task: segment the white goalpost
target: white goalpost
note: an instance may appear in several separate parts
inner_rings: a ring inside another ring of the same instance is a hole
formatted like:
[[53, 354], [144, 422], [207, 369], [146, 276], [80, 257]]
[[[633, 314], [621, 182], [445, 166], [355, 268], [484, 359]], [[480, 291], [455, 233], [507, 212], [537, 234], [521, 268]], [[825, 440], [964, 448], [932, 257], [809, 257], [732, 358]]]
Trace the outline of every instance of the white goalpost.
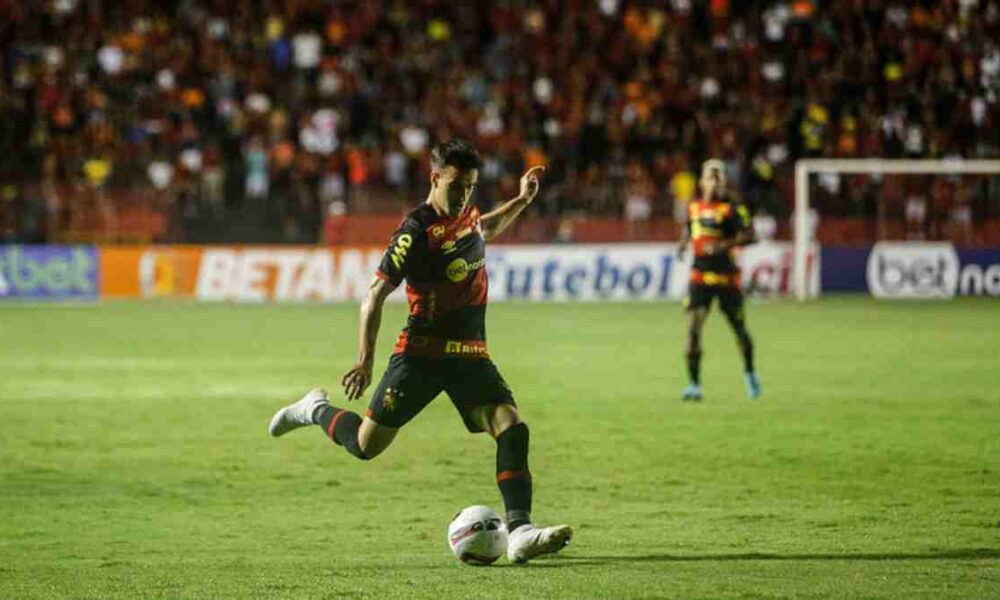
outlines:
[[965, 160], [961, 159], [891, 159], [868, 158], [864, 159], [802, 159], [797, 161], [795, 167], [795, 202], [793, 218], [794, 233], [793, 286], [795, 296], [800, 302], [808, 298], [808, 274], [807, 263], [809, 246], [813, 243], [813, 232], [809, 222], [809, 176], [814, 173], [859, 174], [879, 175], [884, 174], [941, 174], [950, 175], [973, 174], [1000, 175], [1000, 160], [988, 159]]

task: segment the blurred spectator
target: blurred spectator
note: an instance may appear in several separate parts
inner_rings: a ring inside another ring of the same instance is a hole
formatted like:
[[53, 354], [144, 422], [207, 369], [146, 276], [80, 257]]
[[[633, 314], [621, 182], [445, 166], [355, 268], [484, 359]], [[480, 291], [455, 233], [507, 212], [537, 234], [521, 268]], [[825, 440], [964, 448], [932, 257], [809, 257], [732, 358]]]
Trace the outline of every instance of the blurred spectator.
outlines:
[[[457, 135], [477, 142], [487, 160], [476, 201], [485, 206], [512, 193], [519, 169], [540, 159], [547, 164], [546, 185], [559, 190], [532, 206], [533, 213], [625, 215], [638, 228], [669, 198], [674, 219], [683, 220], [686, 202], [696, 194], [693, 168], [710, 155], [725, 159], [734, 192], [756, 211], [783, 218], [789, 213], [792, 166], [802, 156], [994, 157], [1000, 154], [1000, 5], [994, 0], [831, 2], [650, 0], [423, 2], [396, 0], [183, 0], [158, 3], [145, 0], [0, 2], [0, 180], [24, 190], [42, 180], [48, 235], [95, 220], [111, 236], [131, 190], [143, 188], [156, 211], [184, 217], [182, 226], [224, 228], [245, 218], [281, 240], [315, 240], [329, 205], [343, 201], [346, 212], [396, 211], [424, 197], [428, 149], [434, 141]], [[825, 192], [830, 209], [846, 214], [857, 204], [850, 185]], [[983, 204], [977, 187], [966, 204], [975, 219], [1000, 217], [996, 197]], [[79, 201], [61, 190], [87, 190]], [[85, 211], [87, 219], [61, 218]]]
[[653, 191], [651, 182], [640, 164], [636, 162], [629, 167], [629, 182], [626, 188], [624, 215], [627, 239], [639, 239], [649, 237], [649, 223], [653, 213]]

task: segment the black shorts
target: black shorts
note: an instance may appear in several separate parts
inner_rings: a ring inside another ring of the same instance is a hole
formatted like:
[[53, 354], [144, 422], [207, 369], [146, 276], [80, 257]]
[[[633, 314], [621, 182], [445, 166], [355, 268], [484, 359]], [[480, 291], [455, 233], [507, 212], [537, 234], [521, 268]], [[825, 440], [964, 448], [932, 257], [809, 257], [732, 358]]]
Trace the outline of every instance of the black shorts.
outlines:
[[366, 415], [381, 425], [398, 428], [406, 424], [443, 391], [447, 393], [470, 432], [481, 432], [481, 428], [470, 420], [470, 413], [478, 407], [505, 404], [516, 405], [511, 391], [493, 362], [487, 358], [461, 358], [453, 357], [435, 358], [394, 353], [369, 405]]
[[689, 310], [700, 308], [710, 309], [714, 298], [718, 297], [720, 309], [730, 318], [738, 320], [744, 320], [744, 297], [742, 291], [738, 288], [730, 286], [707, 285], [701, 284], [690, 284], [687, 298], [685, 300], [685, 308]]

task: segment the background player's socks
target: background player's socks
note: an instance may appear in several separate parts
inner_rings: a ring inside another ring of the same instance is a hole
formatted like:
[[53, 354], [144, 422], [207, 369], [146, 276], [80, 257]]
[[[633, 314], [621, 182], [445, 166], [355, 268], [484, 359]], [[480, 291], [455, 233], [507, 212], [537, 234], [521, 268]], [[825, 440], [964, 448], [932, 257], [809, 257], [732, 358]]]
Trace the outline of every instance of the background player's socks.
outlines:
[[687, 364], [689, 375], [689, 382], [695, 386], [700, 386], [700, 368], [701, 352], [692, 352], [687, 354]]
[[512, 531], [525, 524], [529, 523], [532, 497], [532, 481], [528, 466], [529, 431], [526, 423], [520, 423], [507, 429], [496, 438], [497, 446], [496, 468], [498, 485], [505, 505], [508, 530]]
[[740, 320], [733, 325], [734, 330], [740, 347], [744, 362], [744, 369], [745, 373], [752, 373], [755, 371], [754, 364], [754, 348], [752, 340], [742, 320]]
[[329, 405], [325, 405], [318, 408], [313, 416], [313, 420], [322, 427], [327, 436], [337, 444], [342, 446], [352, 455], [363, 460], [369, 459], [362, 451], [358, 442], [358, 432], [362, 419], [356, 413]]
[[740, 343], [744, 361], [744, 371], [747, 373], [751, 373], [755, 372], [754, 363], [754, 348], [748, 334], [744, 334], [744, 336], [740, 336]]

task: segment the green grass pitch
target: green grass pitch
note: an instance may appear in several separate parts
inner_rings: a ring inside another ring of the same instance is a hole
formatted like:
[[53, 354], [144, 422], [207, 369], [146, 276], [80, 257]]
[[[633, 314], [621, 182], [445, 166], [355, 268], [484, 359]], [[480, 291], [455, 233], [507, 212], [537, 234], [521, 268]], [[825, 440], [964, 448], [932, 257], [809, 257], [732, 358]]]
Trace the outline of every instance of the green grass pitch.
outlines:
[[[736, 344], [717, 311], [706, 326], [705, 402], [682, 404], [684, 322], [678, 304], [496, 305], [489, 310], [491, 352], [513, 389], [531, 429], [536, 522], [575, 525], [577, 537], [560, 555], [525, 566], [466, 567], [454, 560], [445, 542], [446, 523], [463, 506], [480, 503], [502, 508], [494, 482], [494, 445], [488, 437], [468, 435], [447, 399], [441, 397], [403, 431], [388, 452], [371, 463], [358, 462], [311, 429], [273, 440], [265, 430], [273, 411], [315, 386], [334, 388], [356, 353], [356, 306], [233, 306], [172, 303], [0, 307], [0, 598], [478, 598], [999, 598], [1000, 582], [1000, 302], [882, 303], [860, 298], [833, 298], [810, 304], [754, 303], [747, 307], [765, 392], [759, 403], [745, 399]], [[382, 369], [405, 312], [397, 305], [386, 310], [376, 370]]]

